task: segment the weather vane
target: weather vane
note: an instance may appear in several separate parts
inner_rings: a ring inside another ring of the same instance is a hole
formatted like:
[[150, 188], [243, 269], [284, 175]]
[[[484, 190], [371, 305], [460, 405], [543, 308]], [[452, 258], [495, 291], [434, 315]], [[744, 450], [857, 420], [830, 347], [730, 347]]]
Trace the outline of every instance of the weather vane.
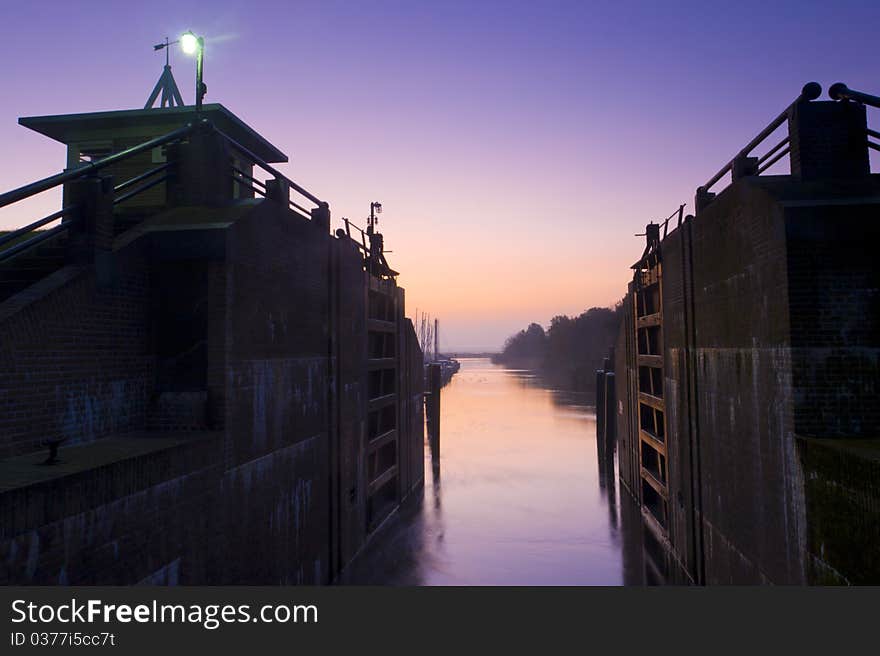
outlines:
[[171, 41], [166, 37], [164, 43], [160, 43], [153, 46], [154, 51], [165, 50], [166, 58], [166, 63], [162, 73], [144, 107], [144, 109], [148, 109], [152, 108], [161, 93], [160, 107], [173, 106], [183, 106], [184, 103], [171, 71], [170, 60], [170, 46], [179, 42], [179, 40]]

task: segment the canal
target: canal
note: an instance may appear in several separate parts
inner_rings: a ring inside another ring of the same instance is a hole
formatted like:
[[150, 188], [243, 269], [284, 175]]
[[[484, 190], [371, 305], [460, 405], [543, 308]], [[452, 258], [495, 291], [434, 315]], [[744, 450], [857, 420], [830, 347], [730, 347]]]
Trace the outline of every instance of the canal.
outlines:
[[641, 551], [640, 535], [622, 536], [620, 498], [613, 460], [598, 457], [594, 411], [585, 396], [551, 389], [532, 373], [492, 364], [488, 359], [461, 359], [461, 368], [442, 393], [441, 433], [438, 471], [426, 446], [424, 498], [392, 519], [353, 566], [349, 583], [388, 585], [617, 585], [643, 582], [641, 558], [624, 558], [624, 544]]

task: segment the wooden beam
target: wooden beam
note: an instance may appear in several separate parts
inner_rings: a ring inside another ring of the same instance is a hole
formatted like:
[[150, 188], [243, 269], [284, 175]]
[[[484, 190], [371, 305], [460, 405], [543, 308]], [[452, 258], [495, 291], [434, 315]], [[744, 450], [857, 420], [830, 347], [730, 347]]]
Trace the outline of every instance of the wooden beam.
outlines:
[[650, 446], [656, 451], [666, 457], [666, 445], [656, 436], [650, 432], [640, 428], [639, 431], [639, 435], [642, 442], [644, 442]]
[[368, 319], [367, 324], [368, 331], [396, 333], [397, 329], [397, 326], [395, 322], [379, 320], [380, 319]]
[[380, 488], [394, 478], [397, 474], [397, 465], [395, 464], [390, 467], [368, 484], [367, 495], [371, 496], [377, 492]]
[[368, 370], [391, 369], [397, 369], [397, 359], [392, 357], [393, 358], [374, 358], [368, 360]]
[[639, 402], [658, 410], [665, 411], [665, 404], [663, 399], [640, 391], [638, 396]]
[[641, 466], [641, 471], [642, 479], [648, 483], [654, 490], [666, 500], [668, 500], [668, 493], [665, 485], [654, 477], [652, 473], [643, 466]]
[[395, 404], [397, 400], [397, 394], [394, 393], [368, 400], [368, 411], [372, 411], [380, 409], [389, 405]]
[[366, 451], [368, 455], [380, 449], [389, 443], [397, 440], [397, 429], [393, 429], [386, 432], [369, 441], [366, 447]]
[[637, 328], [644, 328], [654, 326], [659, 326], [662, 322], [661, 314], [662, 313], [658, 312], [653, 314], [642, 316], [637, 318]]

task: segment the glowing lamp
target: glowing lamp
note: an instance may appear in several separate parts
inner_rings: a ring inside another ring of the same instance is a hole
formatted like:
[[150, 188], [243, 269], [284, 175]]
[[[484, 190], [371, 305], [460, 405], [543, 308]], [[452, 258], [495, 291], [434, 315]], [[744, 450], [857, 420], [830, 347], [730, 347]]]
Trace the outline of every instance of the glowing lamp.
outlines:
[[190, 31], [183, 34], [180, 39], [181, 46], [184, 52], [191, 55], [196, 53], [199, 48], [199, 44], [197, 36]]

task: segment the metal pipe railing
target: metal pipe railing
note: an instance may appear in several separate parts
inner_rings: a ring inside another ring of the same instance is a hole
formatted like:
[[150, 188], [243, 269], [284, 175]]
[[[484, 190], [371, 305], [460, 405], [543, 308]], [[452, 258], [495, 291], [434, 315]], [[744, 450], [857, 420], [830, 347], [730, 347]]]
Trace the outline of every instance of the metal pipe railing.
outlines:
[[251, 151], [217, 128], [212, 128], [229, 143], [233, 148], [272, 175], [276, 178], [286, 181], [290, 187], [311, 201], [317, 206], [321, 205], [325, 202], [315, 196], [280, 172]]
[[[878, 108], [880, 108], [880, 97], [850, 89], [843, 82], [839, 82], [834, 84], [829, 88], [828, 93], [829, 97], [835, 100], [844, 102], [851, 101]], [[874, 142], [867, 138], [866, 143], [868, 148], [876, 151], [880, 151], [880, 144]], [[880, 133], [867, 127], [865, 136], [880, 139]]]
[[149, 170], [126, 181], [114, 187], [114, 193], [117, 193], [142, 181], [158, 173], [167, 169], [171, 166], [171, 163], [169, 162]]
[[36, 229], [63, 217], [67, 213], [75, 207], [68, 206], [26, 226], [22, 227], [0, 236], [0, 247], [4, 244], [12, 241]]
[[233, 181], [237, 183], [241, 186], [262, 196], [265, 196], [266, 192], [264, 188], [262, 189], [256, 187], [246, 180], [240, 177], [239, 178], [234, 172], [231, 176]]
[[232, 168], [234, 174], [237, 174], [242, 179], [258, 187], [258, 189], [253, 190], [265, 195], [266, 191], [266, 186], [264, 182], [260, 181], [234, 166]]
[[[326, 204], [316, 196], [285, 176], [275, 168], [204, 119], [200, 119], [176, 130], [72, 170], [62, 172], [5, 193], [0, 194], [0, 208], [7, 206], [68, 182], [88, 177], [105, 168], [141, 153], [180, 140], [200, 128], [206, 127], [213, 130], [233, 148], [279, 180], [283, 180], [289, 187], [320, 207]], [[172, 162], [166, 162], [115, 186], [114, 193], [131, 189], [113, 200], [113, 206], [118, 205], [168, 180], [171, 174], [158, 175], [172, 168]], [[76, 223], [72, 218], [62, 224], [0, 251], [0, 261], [6, 260], [60, 233]], [[0, 245], [8, 244], [64, 216], [76, 208], [68, 206], [28, 225], [0, 236]], [[266, 184], [233, 166], [231, 175], [235, 181], [259, 194], [266, 195]], [[311, 219], [311, 211], [288, 198], [289, 208], [306, 219]]]
[[746, 157], [762, 142], [788, 119], [792, 110], [798, 103], [816, 99], [821, 95], [821, 87], [818, 83], [810, 82], [803, 87], [800, 95], [778, 116], [754, 138], [733, 158], [705, 184], [698, 189], [705, 193], [726, 174], [732, 171], [735, 161], [741, 158]]
[[[252, 177], [235, 167], [233, 167], [232, 177], [233, 181], [245, 188], [266, 198], [267, 192], [266, 185], [262, 182]], [[289, 201], [288, 209], [293, 209], [295, 214], [304, 218], [310, 221], [311, 217], [309, 210], [300, 206], [292, 201]]]
[[168, 143], [187, 135], [194, 130], [198, 124], [191, 123], [186, 126], [172, 132], [119, 152], [97, 161], [72, 170], [57, 174], [0, 195], [0, 208], [42, 192], [69, 181], [88, 176], [104, 168], [135, 155]]
[[[367, 233], [358, 226], [354, 224], [347, 218], [343, 217], [342, 219], [345, 224], [346, 230], [346, 235], [355, 242], [356, 245], [363, 250], [366, 255], [370, 255], [370, 250], [366, 240]], [[361, 243], [358, 243], [351, 235], [351, 228], [353, 228], [359, 232], [361, 236]]]
[[832, 85], [828, 90], [828, 94], [831, 99], [840, 101], [847, 100], [855, 101], [870, 106], [880, 108], [880, 97], [850, 89], [843, 82], [839, 82]]
[[114, 206], [122, 203], [140, 194], [145, 191], [162, 183], [168, 180], [170, 176], [167, 174], [148, 182], [113, 200], [113, 204]]
[[78, 221], [72, 220], [63, 223], [49, 230], [43, 231], [31, 238], [4, 250], [0, 250], [0, 262], [7, 260], [55, 236], [68, 229]]
[[781, 148], [791, 143], [790, 142], [790, 137], [786, 136], [775, 146], [769, 150], [763, 155], [758, 159], [758, 165], [762, 164], [775, 153]]
[[757, 169], [758, 174], [762, 173], [786, 155], [790, 154], [791, 149], [790, 146], [785, 148], [781, 151], [774, 157], [762, 165]]
[[289, 200], [289, 206], [301, 212], [306, 214], [306, 216], [310, 218], [311, 215], [309, 210], [293, 201], [294, 200]]

